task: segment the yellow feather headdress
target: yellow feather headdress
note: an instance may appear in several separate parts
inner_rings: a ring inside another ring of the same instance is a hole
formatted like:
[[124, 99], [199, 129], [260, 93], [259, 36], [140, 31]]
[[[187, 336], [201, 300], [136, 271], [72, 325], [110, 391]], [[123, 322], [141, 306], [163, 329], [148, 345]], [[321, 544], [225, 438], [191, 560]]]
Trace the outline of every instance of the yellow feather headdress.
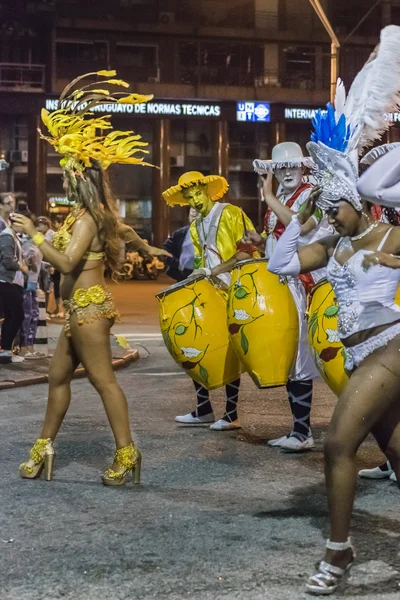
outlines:
[[[60, 165], [74, 176], [82, 174], [85, 168], [90, 167], [93, 159], [98, 161], [104, 170], [114, 163], [127, 164], [139, 164], [143, 166], [154, 166], [144, 162], [143, 157], [134, 156], [138, 153], [149, 153], [145, 148], [149, 143], [141, 141], [141, 135], [135, 135], [133, 131], [113, 131], [110, 120], [112, 115], [94, 116], [93, 109], [103, 104], [133, 104], [146, 102], [152, 99], [152, 95], [127, 94], [126, 92], [117, 92], [113, 93], [101, 86], [105, 84], [121, 87], [128, 88], [129, 84], [122, 80], [114, 79], [117, 72], [102, 70], [97, 72], [84, 74], [71, 82], [61, 93], [58, 103], [58, 109], [50, 113], [46, 109], [42, 109], [41, 118], [50, 135], [46, 136], [39, 129], [40, 137], [50, 143], [62, 157]], [[95, 75], [106, 78], [99, 89], [99, 81], [74, 89], [77, 83], [84, 79]], [[104, 133], [105, 129], [111, 131]]]

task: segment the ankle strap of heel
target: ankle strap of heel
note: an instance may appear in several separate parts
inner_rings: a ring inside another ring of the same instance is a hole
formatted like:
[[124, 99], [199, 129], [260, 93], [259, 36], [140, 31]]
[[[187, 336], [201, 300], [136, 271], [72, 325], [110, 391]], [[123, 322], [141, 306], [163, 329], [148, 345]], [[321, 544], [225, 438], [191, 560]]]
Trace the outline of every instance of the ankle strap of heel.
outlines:
[[329, 538], [326, 542], [326, 548], [330, 550], [337, 551], [343, 551], [352, 548], [351, 538], [349, 537], [346, 542], [340, 542], [342, 543], [336, 542], [332, 542]]

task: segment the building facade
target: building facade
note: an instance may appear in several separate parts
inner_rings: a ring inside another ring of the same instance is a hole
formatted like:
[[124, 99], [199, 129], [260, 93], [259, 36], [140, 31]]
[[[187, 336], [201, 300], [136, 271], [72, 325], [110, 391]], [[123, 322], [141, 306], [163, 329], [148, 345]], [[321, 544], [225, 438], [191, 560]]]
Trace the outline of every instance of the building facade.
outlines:
[[[258, 182], [252, 168], [253, 158], [268, 158], [275, 143], [289, 139], [305, 145], [309, 138], [312, 113], [329, 101], [330, 72], [330, 41], [308, 0], [209, 0], [115, 0], [112, 4], [103, 0], [14, 0], [12, 7], [0, 2], [0, 155], [10, 160], [11, 168], [1, 175], [0, 186], [25, 195], [34, 213], [69, 210], [62, 190], [61, 171], [57, 158], [38, 136], [41, 107], [55, 108], [57, 95], [68, 81], [82, 73], [111, 68], [130, 83], [134, 92], [155, 94], [152, 103], [137, 106], [121, 105], [120, 112], [113, 114], [115, 126], [133, 130], [150, 143], [147, 160], [161, 167], [156, 169], [121, 166], [110, 167], [110, 174], [123, 217], [143, 235], [159, 244], [174, 229], [184, 223], [187, 217], [184, 208], [166, 209], [160, 194], [186, 170], [220, 173], [230, 181], [229, 201], [242, 206], [256, 224], [261, 222], [263, 210], [259, 200]], [[400, 20], [400, 3], [384, 1], [362, 20], [369, 9], [364, 0], [349, 2], [336, 0], [322, 2], [342, 43], [339, 72], [348, 86], [376, 44], [381, 27]], [[108, 114], [111, 107], [106, 105], [101, 109]]]

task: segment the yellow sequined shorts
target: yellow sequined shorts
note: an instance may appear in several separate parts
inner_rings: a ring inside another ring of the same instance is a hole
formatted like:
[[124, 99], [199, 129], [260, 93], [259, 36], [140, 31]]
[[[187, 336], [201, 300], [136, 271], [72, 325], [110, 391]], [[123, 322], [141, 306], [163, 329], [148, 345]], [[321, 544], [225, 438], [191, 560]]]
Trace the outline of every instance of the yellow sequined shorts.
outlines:
[[103, 319], [110, 319], [119, 320], [120, 315], [115, 305], [110, 291], [101, 285], [96, 285], [89, 288], [80, 288], [75, 291], [71, 300], [67, 300], [63, 301], [63, 305], [65, 313], [65, 332], [67, 336], [71, 336], [70, 329], [71, 314], [75, 313], [77, 317], [79, 325]]

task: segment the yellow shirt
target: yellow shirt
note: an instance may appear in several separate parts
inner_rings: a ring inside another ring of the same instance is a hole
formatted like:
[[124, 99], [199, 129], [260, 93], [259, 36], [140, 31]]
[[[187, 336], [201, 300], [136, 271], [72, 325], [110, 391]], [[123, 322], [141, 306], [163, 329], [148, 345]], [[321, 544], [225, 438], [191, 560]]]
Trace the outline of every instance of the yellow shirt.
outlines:
[[[253, 224], [244, 212], [238, 207], [227, 203], [220, 216], [216, 236], [216, 242], [215, 246], [219, 256], [219, 264], [228, 260], [236, 254], [237, 250], [237, 244], [243, 237], [245, 233], [245, 228], [250, 231], [255, 231]], [[209, 266], [206, 253], [214, 253], [214, 260], [217, 253], [210, 248], [204, 249], [199, 236], [198, 227], [202, 228], [202, 221], [197, 219], [190, 225], [190, 233], [194, 248], [194, 265], [195, 269]]]

